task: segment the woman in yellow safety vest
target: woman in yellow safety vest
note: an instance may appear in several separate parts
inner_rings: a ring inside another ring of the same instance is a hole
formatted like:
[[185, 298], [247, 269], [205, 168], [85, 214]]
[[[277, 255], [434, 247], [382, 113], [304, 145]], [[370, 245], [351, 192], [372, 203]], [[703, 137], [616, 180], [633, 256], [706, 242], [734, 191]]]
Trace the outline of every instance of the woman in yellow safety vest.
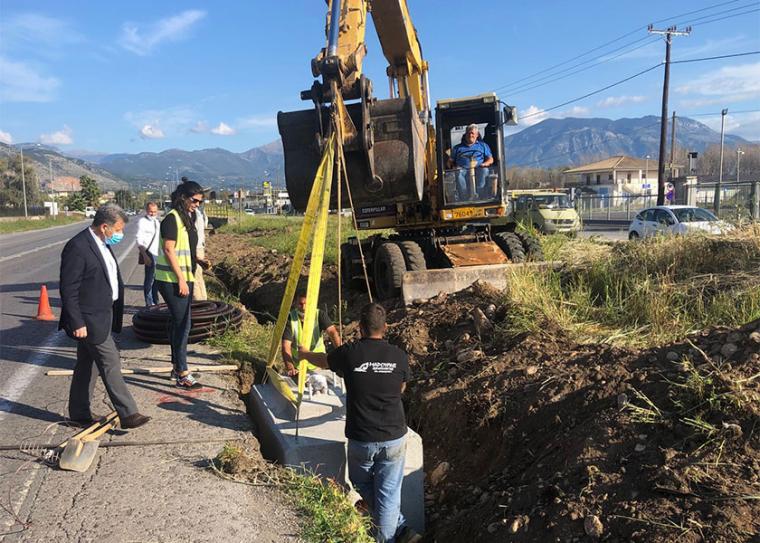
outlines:
[[[177, 387], [189, 389], [197, 388], [201, 386], [187, 368], [187, 345], [191, 323], [191, 305], [195, 270], [197, 262], [196, 249], [198, 242], [198, 233], [195, 226], [195, 211], [203, 201], [203, 189], [197, 182], [185, 181], [171, 195], [172, 209], [161, 222], [159, 252], [156, 263], [155, 279], [159, 290], [168, 307], [170, 314], [169, 334], [173, 372]], [[200, 264], [205, 267], [205, 263]]]

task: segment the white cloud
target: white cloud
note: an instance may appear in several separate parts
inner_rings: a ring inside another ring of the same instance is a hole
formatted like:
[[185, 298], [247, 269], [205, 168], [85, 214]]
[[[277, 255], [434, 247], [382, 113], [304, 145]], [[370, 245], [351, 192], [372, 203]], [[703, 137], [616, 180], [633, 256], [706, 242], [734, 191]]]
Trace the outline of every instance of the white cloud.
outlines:
[[209, 127], [207, 123], [203, 121], [198, 121], [193, 127], [189, 128], [189, 132], [198, 134], [205, 133], [209, 131]]
[[757, 63], [724, 67], [716, 71], [707, 72], [700, 76], [692, 79], [687, 83], [676, 87], [675, 92], [684, 95], [691, 95], [695, 97], [682, 101], [685, 107], [696, 107], [719, 103], [726, 103], [759, 98], [760, 94], [760, 62]]
[[55, 98], [55, 91], [60, 83], [56, 77], [46, 77], [30, 66], [21, 62], [16, 62], [0, 57], [0, 94], [0, 101], [11, 102], [49, 102]]
[[124, 118], [131, 124], [140, 131], [147, 125], [153, 128], [160, 128], [163, 137], [167, 134], [184, 134], [193, 127], [198, 116], [194, 109], [183, 106], [177, 106], [164, 109], [146, 110], [135, 112], [128, 112], [124, 114]]
[[238, 120], [237, 124], [241, 129], [252, 128], [269, 128], [276, 127], [276, 114], [265, 114], [261, 115], [256, 115], [244, 118]]
[[48, 145], [69, 145], [73, 144], [72, 131], [67, 125], [64, 125], [63, 129], [49, 134], [41, 134], [39, 138], [40, 143]]
[[[737, 135], [751, 141], [756, 141], [760, 140], [760, 112], [754, 112], [732, 115], [730, 108], [728, 113], [725, 118], [725, 132], [733, 135]], [[721, 115], [717, 113], [715, 117], [699, 118], [699, 121], [705, 124], [714, 130], [719, 132], [721, 128]]]
[[646, 97], [640, 95], [628, 96], [625, 95], [621, 96], [611, 96], [599, 101], [596, 105], [601, 108], [614, 107], [620, 106], [625, 104], [634, 103], [640, 103], [645, 101]]
[[59, 58], [62, 50], [65, 46], [85, 41], [83, 36], [75, 30], [68, 21], [34, 13], [22, 13], [14, 16], [0, 19], [0, 33], [3, 37], [0, 46], [4, 50], [30, 53], [38, 56]]
[[10, 133], [0, 130], [0, 142], [10, 145], [13, 141], [13, 139]]
[[148, 124], [145, 124], [140, 130], [140, 137], [143, 139], [160, 139], [165, 138], [164, 132], [159, 127]]
[[518, 126], [525, 128], [536, 124], [544, 120], [549, 117], [548, 113], [534, 105], [532, 105], [523, 113], [518, 115]]
[[159, 20], [141, 29], [136, 24], [128, 22], [123, 24], [121, 37], [119, 42], [122, 47], [136, 54], [143, 56], [150, 54], [154, 48], [162, 42], [169, 41], [178, 41], [188, 36], [193, 25], [205, 17], [206, 12], [199, 10], [187, 10], [177, 15]]
[[217, 135], [228, 136], [236, 134], [236, 130], [231, 127], [223, 122], [220, 122], [219, 125], [212, 129], [211, 130], [212, 133]]
[[558, 116], [565, 117], [584, 117], [590, 115], [590, 109], [586, 107], [580, 106], [573, 106], [573, 107], [560, 113]]

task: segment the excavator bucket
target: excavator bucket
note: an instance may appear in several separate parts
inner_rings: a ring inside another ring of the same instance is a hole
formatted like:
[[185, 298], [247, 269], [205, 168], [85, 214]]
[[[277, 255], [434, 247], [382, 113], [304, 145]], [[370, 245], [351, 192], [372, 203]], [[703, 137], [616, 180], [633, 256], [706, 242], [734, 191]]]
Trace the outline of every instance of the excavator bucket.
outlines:
[[[426, 129], [415, 112], [411, 98], [401, 98], [347, 104], [348, 113], [357, 129], [356, 138], [344, 146], [347, 174], [355, 208], [379, 204], [419, 202], [422, 197], [425, 173], [424, 158], [427, 139]], [[278, 113], [278, 126], [284, 149], [286, 183], [291, 202], [296, 210], [301, 211], [305, 209], [322, 153], [323, 137], [330, 125], [330, 109], [325, 106], [308, 110]], [[331, 209], [337, 209], [337, 191], [332, 189]], [[342, 207], [349, 207], [347, 193], [344, 189]]]

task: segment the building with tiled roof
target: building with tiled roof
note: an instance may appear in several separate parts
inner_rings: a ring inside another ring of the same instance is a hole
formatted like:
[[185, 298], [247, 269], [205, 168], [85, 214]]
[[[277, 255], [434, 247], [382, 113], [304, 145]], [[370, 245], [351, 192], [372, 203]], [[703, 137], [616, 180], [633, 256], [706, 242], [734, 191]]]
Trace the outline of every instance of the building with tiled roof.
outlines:
[[657, 160], [652, 158], [642, 159], [619, 155], [564, 171], [565, 185], [578, 187], [582, 190], [615, 196], [626, 194], [651, 194], [657, 192]]

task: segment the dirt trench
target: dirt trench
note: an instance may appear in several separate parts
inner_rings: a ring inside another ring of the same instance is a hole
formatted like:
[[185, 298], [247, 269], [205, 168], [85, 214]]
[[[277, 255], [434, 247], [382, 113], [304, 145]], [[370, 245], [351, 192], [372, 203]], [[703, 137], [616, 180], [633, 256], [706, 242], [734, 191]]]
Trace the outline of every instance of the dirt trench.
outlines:
[[[620, 349], [603, 344], [580, 345], [568, 340], [562, 331], [545, 327], [540, 335], [509, 336], [502, 331], [510, 313], [498, 292], [478, 286], [407, 308], [396, 302], [388, 302], [389, 340], [409, 352], [413, 375], [405, 400], [409, 425], [422, 436], [425, 450], [427, 541], [448, 542], [494, 541], [549, 542], [609, 541], [672, 542], [758, 542], [760, 519], [760, 320], [736, 329], [717, 328], [699, 332], [672, 344], [646, 350]], [[217, 259], [217, 274], [261, 320], [276, 316], [291, 258], [252, 245], [242, 236], [228, 235], [223, 241], [225, 261]], [[320, 306], [335, 307], [335, 269], [325, 270]], [[367, 298], [364, 294], [349, 296], [346, 321], [350, 321]], [[346, 328], [346, 337], [356, 336], [355, 321]]]

